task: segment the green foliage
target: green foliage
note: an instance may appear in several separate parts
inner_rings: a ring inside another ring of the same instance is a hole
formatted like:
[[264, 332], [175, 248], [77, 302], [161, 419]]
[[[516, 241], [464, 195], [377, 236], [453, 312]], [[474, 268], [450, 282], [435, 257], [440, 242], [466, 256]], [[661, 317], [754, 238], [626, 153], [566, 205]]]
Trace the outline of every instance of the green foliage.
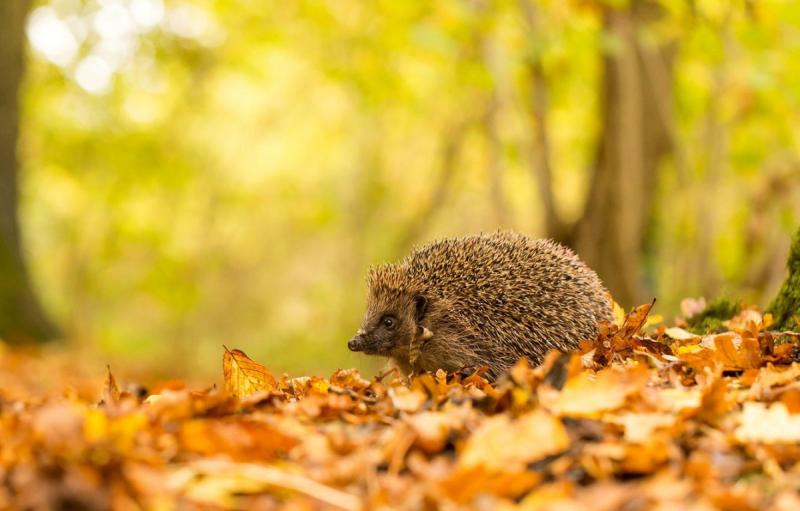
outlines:
[[[359, 323], [365, 292], [364, 276], [368, 266], [401, 256], [398, 248], [412, 224], [431, 206], [446, 150], [457, 127], [467, 125], [448, 195], [424, 224], [421, 240], [498, 228], [488, 183], [491, 149], [480, 120], [493, 94], [498, 98], [499, 160], [510, 227], [543, 236], [542, 210], [531, 170], [531, 134], [540, 128], [531, 119], [528, 100], [534, 87], [546, 85], [555, 197], [566, 221], [578, 218], [582, 210], [597, 138], [601, 57], [619, 46], [604, 33], [598, 7], [580, 2], [534, 1], [535, 27], [527, 29], [518, 2], [305, 0], [290, 3], [135, 0], [39, 1], [28, 29], [32, 44], [23, 99], [23, 223], [32, 270], [45, 302], [72, 337], [105, 357], [118, 357], [130, 366], [163, 364], [174, 376], [176, 360], [185, 372], [212, 371], [222, 343], [234, 344], [275, 368], [307, 373], [370, 363], [347, 352], [345, 344]], [[680, 157], [666, 162], [648, 254], [652, 291], [665, 311], [675, 311], [680, 298], [692, 294], [717, 294], [720, 281], [733, 282], [730, 291], [752, 302], [773, 291], [770, 282], [749, 283], [748, 268], [755, 255], [764, 259], [800, 216], [797, 203], [779, 195], [758, 210], [753, 196], [796, 165], [800, 143], [800, 60], [792, 57], [800, 21], [794, 4], [772, 0], [747, 8], [750, 3], [702, 2], [691, 11], [684, 2], [669, 2], [669, 15], [642, 38], [678, 40], [672, 127]], [[531, 84], [526, 67], [530, 59], [540, 59], [545, 84]], [[750, 218], [758, 218], [760, 229], [748, 229]]]
[[730, 319], [740, 311], [741, 305], [737, 302], [727, 297], [719, 297], [707, 305], [705, 309], [699, 313], [687, 319], [690, 331], [697, 334], [717, 333], [727, 330], [723, 324], [725, 321]]

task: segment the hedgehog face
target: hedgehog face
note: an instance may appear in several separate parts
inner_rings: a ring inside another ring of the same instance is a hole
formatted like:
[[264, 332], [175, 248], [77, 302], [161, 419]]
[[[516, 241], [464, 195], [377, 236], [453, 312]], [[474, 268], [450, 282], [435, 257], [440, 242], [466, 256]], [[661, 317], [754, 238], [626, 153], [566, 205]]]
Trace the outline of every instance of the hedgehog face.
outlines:
[[408, 348], [411, 341], [411, 334], [414, 330], [414, 325], [410, 325], [406, 314], [398, 310], [387, 310], [372, 314], [368, 314], [358, 332], [348, 343], [348, 348], [352, 351], [359, 351], [369, 354], [387, 356], [391, 356], [402, 347]]
[[361, 327], [356, 334], [348, 343], [348, 347], [351, 351], [362, 352], [373, 355], [389, 356], [407, 360], [410, 344], [418, 327], [426, 302], [423, 296], [402, 292], [377, 295], [371, 294], [369, 300], [366, 313]]

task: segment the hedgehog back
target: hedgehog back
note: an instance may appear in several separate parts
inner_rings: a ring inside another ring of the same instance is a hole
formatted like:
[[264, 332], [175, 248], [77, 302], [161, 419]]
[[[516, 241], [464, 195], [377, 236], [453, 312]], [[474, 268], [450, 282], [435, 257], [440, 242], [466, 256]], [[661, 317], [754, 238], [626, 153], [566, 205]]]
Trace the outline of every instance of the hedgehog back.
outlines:
[[550, 240], [530, 238], [520, 234], [502, 232], [441, 240], [416, 249], [402, 263], [409, 280], [432, 297], [446, 299], [454, 311], [477, 335], [461, 341], [471, 343], [474, 350], [502, 366], [508, 366], [523, 354], [537, 364], [550, 349], [574, 349], [581, 339], [592, 338], [596, 335], [597, 321], [611, 319], [611, 309], [603, 286], [597, 275], [570, 250]]

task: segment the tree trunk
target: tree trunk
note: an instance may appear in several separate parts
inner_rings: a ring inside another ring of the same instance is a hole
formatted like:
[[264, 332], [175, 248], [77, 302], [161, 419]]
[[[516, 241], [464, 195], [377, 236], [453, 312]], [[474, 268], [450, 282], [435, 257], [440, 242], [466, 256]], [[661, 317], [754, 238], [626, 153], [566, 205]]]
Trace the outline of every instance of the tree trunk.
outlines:
[[773, 329], [780, 330], [800, 330], [800, 227], [793, 239], [787, 263], [788, 275], [777, 295], [766, 311], [773, 314], [774, 320]]
[[24, 26], [31, 3], [27, 0], [1, 0], [0, 5], [0, 338], [10, 342], [43, 341], [54, 337], [58, 334], [46, 316], [32, 289], [21, 246], [21, 237], [17, 214], [18, 198], [18, 173], [17, 144], [19, 125], [18, 92], [23, 73], [24, 41]]
[[[574, 225], [564, 221], [558, 211], [553, 190], [553, 172], [551, 162], [551, 147], [547, 114], [549, 106], [549, 87], [542, 64], [540, 55], [530, 52], [526, 59], [525, 66], [530, 88], [527, 111], [533, 136], [528, 146], [530, 170], [537, 187], [538, 197], [541, 203], [546, 236], [560, 243], [571, 245]], [[519, 8], [527, 30], [533, 35], [541, 31], [541, 21], [535, 6], [530, 0], [518, 0]]]
[[[661, 15], [661, 8], [653, 3], [639, 0], [626, 9], [606, 9], [605, 28], [621, 42], [619, 50], [604, 57], [603, 68], [602, 128], [587, 204], [575, 230], [574, 247], [590, 266], [598, 272], [617, 302], [627, 307], [651, 299], [644, 293], [641, 256], [645, 248], [646, 234], [651, 222], [652, 205], [660, 160], [669, 152], [671, 144], [669, 129], [673, 75], [672, 66], [674, 51], [673, 45], [646, 47], [640, 41], [638, 35], [640, 28]], [[661, 70], [659, 74], [647, 73], [652, 69]]]

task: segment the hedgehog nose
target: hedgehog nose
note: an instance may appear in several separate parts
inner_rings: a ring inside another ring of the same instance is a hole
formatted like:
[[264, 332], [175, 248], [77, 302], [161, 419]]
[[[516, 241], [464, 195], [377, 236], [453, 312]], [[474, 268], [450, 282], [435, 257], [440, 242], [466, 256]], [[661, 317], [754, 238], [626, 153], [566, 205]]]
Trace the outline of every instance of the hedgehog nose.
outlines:
[[361, 335], [355, 335], [347, 344], [348, 348], [352, 351], [360, 351], [363, 338]]

